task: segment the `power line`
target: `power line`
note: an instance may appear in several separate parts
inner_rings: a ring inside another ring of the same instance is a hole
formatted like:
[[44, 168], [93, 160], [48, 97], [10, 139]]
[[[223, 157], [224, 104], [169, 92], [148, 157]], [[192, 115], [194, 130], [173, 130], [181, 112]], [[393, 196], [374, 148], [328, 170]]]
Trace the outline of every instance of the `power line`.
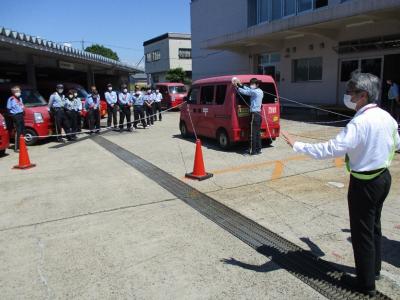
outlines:
[[81, 41], [68, 41], [64, 43], [81, 43], [83, 48], [84, 46], [84, 44], [87, 43], [94, 44], [98, 44], [109, 47], [121, 49], [137, 51], [143, 51], [143, 49], [133, 48], [122, 46], [113, 45], [109, 44], [105, 44], [98, 42], [83, 40], [79, 40]]

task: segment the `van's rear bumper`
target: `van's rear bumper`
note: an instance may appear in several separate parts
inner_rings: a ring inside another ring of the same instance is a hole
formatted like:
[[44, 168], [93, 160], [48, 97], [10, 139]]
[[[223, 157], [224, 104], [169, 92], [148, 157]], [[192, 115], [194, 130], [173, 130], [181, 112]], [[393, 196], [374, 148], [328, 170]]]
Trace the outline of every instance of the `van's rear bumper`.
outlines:
[[[280, 125], [272, 125], [274, 126], [269, 126], [269, 131], [267, 127], [263, 128], [261, 128], [261, 139], [266, 139], [270, 138], [274, 139], [280, 136]], [[243, 129], [234, 129], [233, 132], [232, 142], [245, 142], [249, 141], [250, 137], [250, 128], [247, 128]]]

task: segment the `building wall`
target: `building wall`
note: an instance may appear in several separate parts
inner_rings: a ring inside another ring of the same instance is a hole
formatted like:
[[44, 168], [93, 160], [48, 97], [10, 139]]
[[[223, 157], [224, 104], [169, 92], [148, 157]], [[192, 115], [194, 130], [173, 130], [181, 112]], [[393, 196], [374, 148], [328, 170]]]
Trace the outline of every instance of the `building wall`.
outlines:
[[[267, 49], [262, 40], [258, 39], [255, 45], [250, 43], [234, 53], [233, 52], [202, 49], [205, 41], [218, 37], [228, 37], [248, 28], [247, 19], [247, 1], [237, 1], [233, 3], [227, 0], [219, 0], [218, 4], [211, 0], [198, 0], [192, 2], [191, 12], [192, 18], [193, 66], [193, 78], [196, 79], [227, 74], [256, 73], [258, 69], [258, 55], [268, 53], [279, 53], [281, 57], [280, 62], [274, 64], [280, 73], [280, 80], [278, 84], [281, 96], [303, 102], [327, 105], [341, 105], [342, 101], [345, 83], [339, 81], [340, 66], [343, 59], [357, 58], [381, 57], [384, 64], [384, 55], [394, 53], [400, 53], [400, 50], [381, 51], [377, 49], [371, 51], [340, 55], [335, 50], [340, 41], [344, 41], [383, 36], [400, 33], [400, 21], [377, 20], [378, 23], [349, 28], [343, 26], [335, 31], [333, 36], [326, 36], [314, 34], [306, 34], [302, 37], [291, 39], [282, 39], [272, 51]], [[293, 82], [293, 60], [303, 58], [312, 58], [315, 57], [322, 57], [323, 63], [322, 81], [298, 82]], [[352, 7], [372, 5], [373, 1], [352, 1]], [[333, 17], [338, 9], [322, 8], [316, 13], [321, 14], [331, 13]], [[339, 4], [341, 0], [330, 0], [329, 5]], [[221, 18], [220, 7], [224, 7], [224, 18]], [[290, 17], [283, 22], [290, 22]], [[291, 51], [296, 46], [296, 52]], [[312, 44], [314, 49], [309, 49]], [[207, 22], [202, 21], [207, 18]], [[272, 22], [270, 26], [274, 26]]]
[[161, 54], [160, 60], [156, 61], [150, 62], [145, 61], [145, 71], [147, 74], [151, 74], [159, 72], [165, 72], [165, 71], [170, 69], [169, 50], [169, 43], [168, 39], [164, 39], [164, 40], [148, 45], [144, 47], [145, 58], [146, 60], [146, 54], [155, 51], [159, 50]]
[[172, 69], [180, 67], [181, 68], [185, 71], [192, 71], [192, 59], [180, 59], [179, 56], [179, 48], [185, 48], [192, 49], [192, 45], [191, 40], [184, 40], [170, 39], [169, 44], [169, 50], [170, 68]]
[[191, 4], [191, 25], [192, 37], [193, 77], [194, 80], [217, 75], [234, 74], [242, 74], [247, 73], [250, 65], [248, 54], [244, 53], [237, 53], [226, 51], [209, 50], [201, 48], [201, 43], [205, 40], [228, 33], [239, 31], [247, 27], [247, 1], [213, 0], [193, 0]]

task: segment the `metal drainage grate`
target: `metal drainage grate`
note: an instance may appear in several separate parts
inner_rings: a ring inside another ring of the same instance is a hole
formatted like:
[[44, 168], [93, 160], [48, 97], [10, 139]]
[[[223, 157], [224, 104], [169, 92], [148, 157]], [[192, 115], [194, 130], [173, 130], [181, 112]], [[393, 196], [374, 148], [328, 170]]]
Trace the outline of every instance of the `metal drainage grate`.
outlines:
[[[343, 272], [336, 268], [332, 264], [317, 257], [310, 252], [303, 249], [279, 235], [263, 227], [257, 223], [176, 178], [147, 161], [119, 146], [100, 136], [96, 136], [92, 140], [152, 180], [175, 196], [230, 233], [273, 261], [299, 279], [329, 299], [371, 299], [366, 296], [350, 290], [340, 283]], [[389, 297], [377, 291], [376, 299], [390, 299]]]

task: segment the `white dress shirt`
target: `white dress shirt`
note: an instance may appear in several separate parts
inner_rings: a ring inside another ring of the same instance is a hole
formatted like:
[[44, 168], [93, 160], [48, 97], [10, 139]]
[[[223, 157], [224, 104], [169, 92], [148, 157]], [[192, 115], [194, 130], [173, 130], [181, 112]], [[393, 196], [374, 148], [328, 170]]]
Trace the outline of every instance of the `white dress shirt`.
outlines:
[[292, 149], [296, 152], [306, 154], [316, 159], [323, 159], [328, 158], [341, 157], [347, 154], [349, 158], [351, 170], [357, 172], [363, 172], [376, 170], [389, 167], [394, 149], [400, 149], [400, 140], [397, 122], [392, 118], [390, 114], [380, 108], [375, 104], [369, 104], [360, 109], [342, 132], [337, 135], [336, 138], [324, 143], [312, 144], [296, 142]]

